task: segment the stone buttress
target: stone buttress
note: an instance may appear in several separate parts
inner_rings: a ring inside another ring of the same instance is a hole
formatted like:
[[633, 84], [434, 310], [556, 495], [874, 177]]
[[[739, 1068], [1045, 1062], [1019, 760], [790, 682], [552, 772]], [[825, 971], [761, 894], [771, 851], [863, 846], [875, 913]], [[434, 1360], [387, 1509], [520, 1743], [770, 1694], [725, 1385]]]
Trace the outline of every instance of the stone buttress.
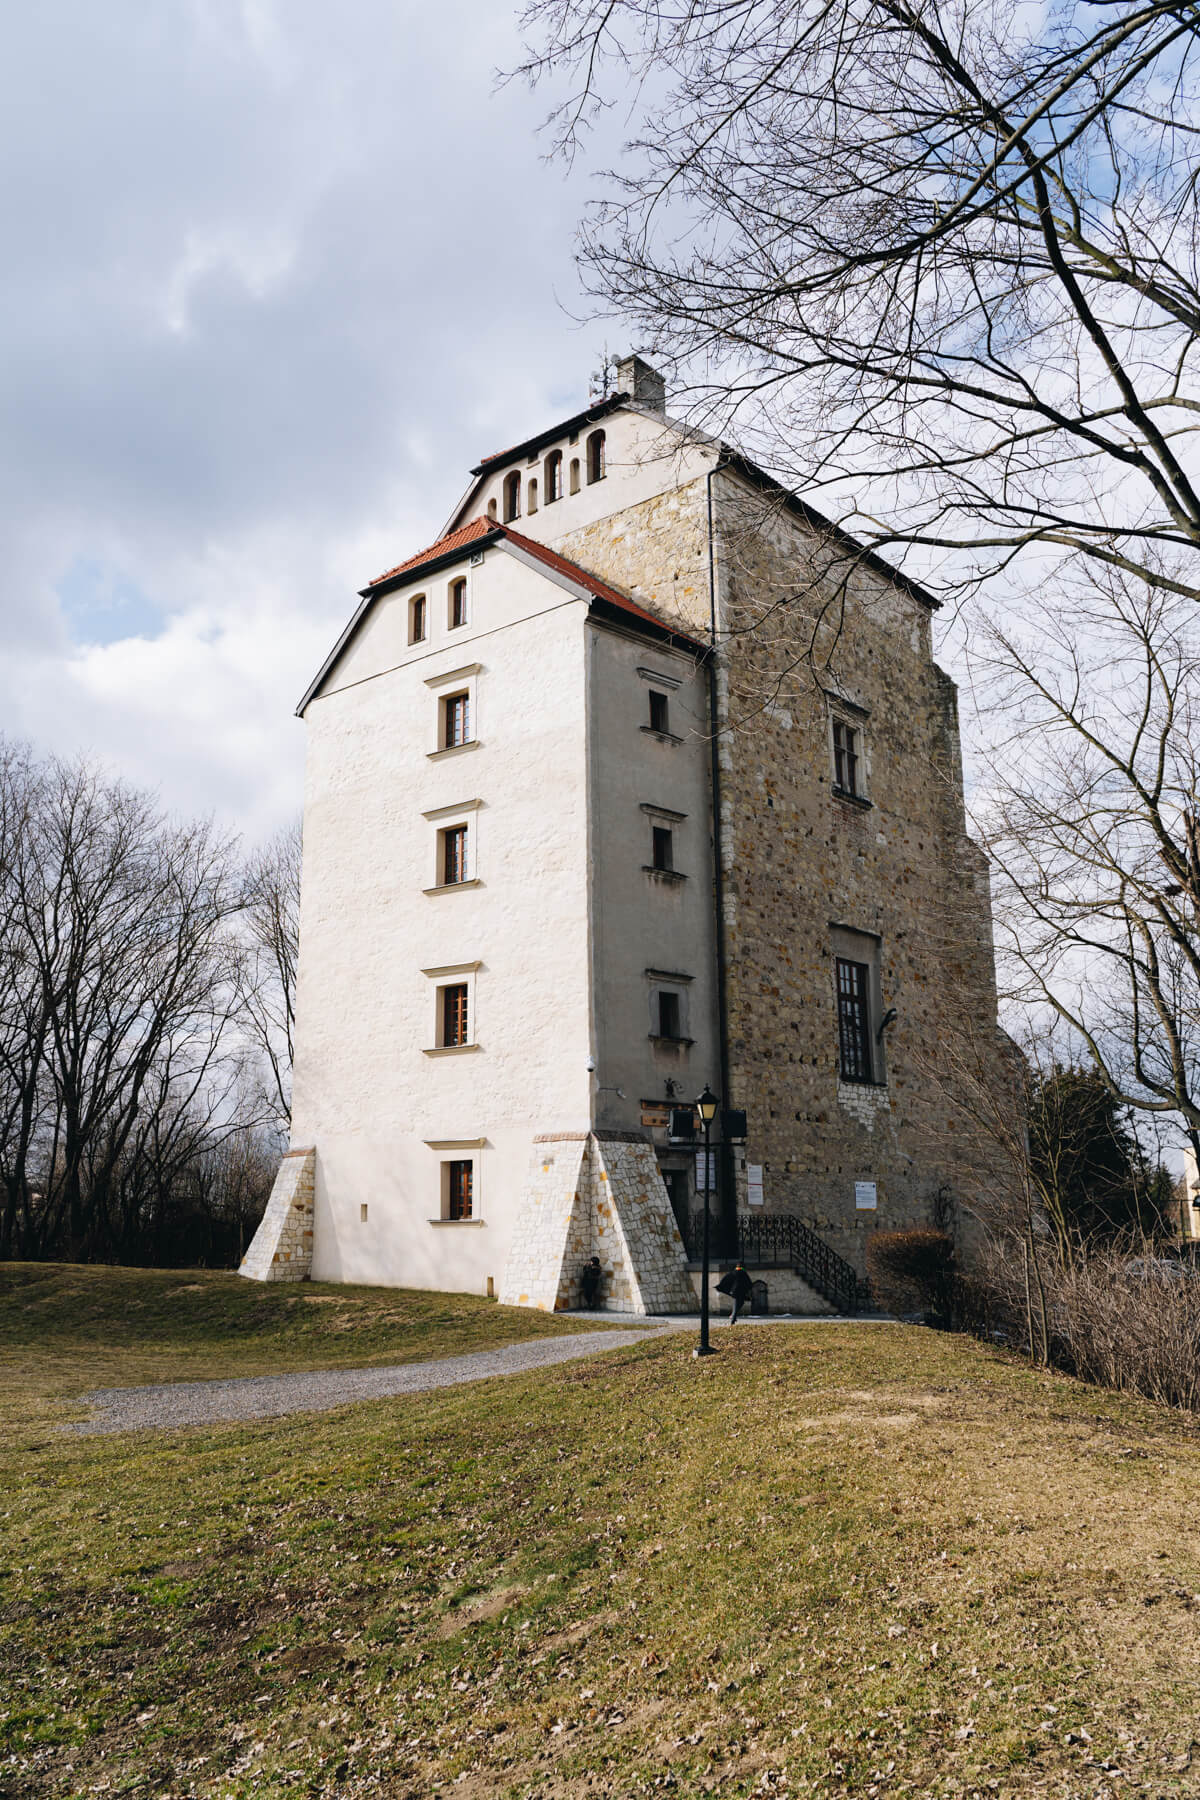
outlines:
[[315, 1149], [291, 1149], [283, 1157], [263, 1218], [238, 1270], [243, 1277], [261, 1281], [295, 1281], [307, 1279], [311, 1271], [313, 1240], [313, 1213], [315, 1189]]
[[602, 1303], [606, 1311], [641, 1315], [697, 1311], [698, 1302], [687, 1271], [686, 1257], [652, 1145], [623, 1133], [599, 1131], [591, 1134], [547, 1135], [536, 1140], [500, 1294], [501, 1303], [564, 1311], [580, 1305], [579, 1274], [594, 1254], [603, 1268]]

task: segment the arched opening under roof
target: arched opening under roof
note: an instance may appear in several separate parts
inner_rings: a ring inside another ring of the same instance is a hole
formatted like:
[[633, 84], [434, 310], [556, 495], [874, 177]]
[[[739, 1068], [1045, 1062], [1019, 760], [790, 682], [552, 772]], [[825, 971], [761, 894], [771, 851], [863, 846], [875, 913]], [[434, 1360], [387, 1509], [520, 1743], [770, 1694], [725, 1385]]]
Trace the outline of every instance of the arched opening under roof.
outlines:
[[550, 504], [562, 498], [562, 469], [563, 459], [561, 450], [555, 449], [548, 454], [544, 462], [544, 484], [545, 504]]
[[503, 488], [504, 512], [504, 521], [509, 522], [519, 518], [521, 507], [521, 476], [519, 471], [513, 471], [505, 477]]
[[606, 435], [603, 429], [592, 432], [588, 437], [586, 446], [587, 460], [587, 482], [591, 484], [604, 479], [606, 471]]

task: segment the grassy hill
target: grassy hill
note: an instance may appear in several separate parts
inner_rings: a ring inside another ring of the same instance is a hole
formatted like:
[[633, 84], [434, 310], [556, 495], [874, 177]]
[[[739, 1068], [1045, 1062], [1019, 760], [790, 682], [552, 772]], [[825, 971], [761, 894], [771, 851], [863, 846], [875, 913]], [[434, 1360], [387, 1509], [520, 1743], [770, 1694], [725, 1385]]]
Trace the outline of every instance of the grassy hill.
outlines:
[[[309, 1417], [133, 1437], [75, 1439], [58, 1433], [64, 1393], [97, 1384], [88, 1333], [120, 1329], [95, 1288], [91, 1314], [39, 1330], [36, 1294], [11, 1284], [0, 1301], [10, 1370], [28, 1369], [27, 1401], [10, 1385], [9, 1428], [0, 1450], [0, 1792], [18, 1799], [120, 1792], [262, 1800], [281, 1795], [488, 1796], [1023, 1796], [1194, 1795], [1200, 1788], [1194, 1698], [1200, 1673], [1200, 1438], [1187, 1418], [1038, 1372], [970, 1341], [897, 1326], [773, 1325], [718, 1335], [719, 1355], [694, 1363], [690, 1338], [665, 1337], [549, 1371]], [[260, 1370], [273, 1352], [288, 1360], [338, 1334], [302, 1313], [294, 1343], [285, 1313], [245, 1334]], [[150, 1308], [186, 1298], [192, 1277], [85, 1271]], [[361, 1345], [385, 1355], [384, 1326], [350, 1310]], [[202, 1355], [218, 1358], [220, 1320], [205, 1315]], [[96, 1358], [136, 1353], [96, 1342]], [[244, 1349], [235, 1321], [225, 1354]]]

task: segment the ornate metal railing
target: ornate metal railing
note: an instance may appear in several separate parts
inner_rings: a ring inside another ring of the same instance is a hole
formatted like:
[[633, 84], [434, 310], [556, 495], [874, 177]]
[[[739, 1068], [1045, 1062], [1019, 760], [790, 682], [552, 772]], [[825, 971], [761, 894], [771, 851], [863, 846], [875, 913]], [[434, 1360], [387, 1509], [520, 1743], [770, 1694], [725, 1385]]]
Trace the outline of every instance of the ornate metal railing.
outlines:
[[767, 1213], [738, 1213], [738, 1254], [746, 1264], [786, 1264], [840, 1311], [851, 1313], [866, 1310], [870, 1303], [869, 1289], [849, 1262], [834, 1251], [813, 1231], [794, 1215]]

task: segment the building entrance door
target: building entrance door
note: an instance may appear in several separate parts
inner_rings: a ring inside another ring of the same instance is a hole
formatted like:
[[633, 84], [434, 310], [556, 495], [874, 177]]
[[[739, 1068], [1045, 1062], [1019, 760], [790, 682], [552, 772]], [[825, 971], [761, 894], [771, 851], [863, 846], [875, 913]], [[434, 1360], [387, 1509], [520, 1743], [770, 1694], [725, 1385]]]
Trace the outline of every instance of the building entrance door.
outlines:
[[669, 1168], [662, 1171], [675, 1219], [686, 1249], [690, 1252], [690, 1211], [691, 1205], [689, 1172], [687, 1168]]

